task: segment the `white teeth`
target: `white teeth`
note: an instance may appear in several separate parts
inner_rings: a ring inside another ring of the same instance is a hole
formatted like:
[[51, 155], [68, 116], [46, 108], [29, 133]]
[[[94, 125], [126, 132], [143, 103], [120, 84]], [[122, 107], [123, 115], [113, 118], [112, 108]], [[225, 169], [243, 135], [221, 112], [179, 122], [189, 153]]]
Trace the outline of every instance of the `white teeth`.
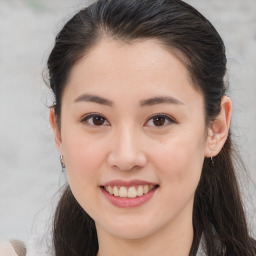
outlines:
[[137, 194], [138, 196], [142, 196], [143, 194], [143, 187], [141, 185], [138, 187]]
[[137, 188], [134, 186], [129, 187], [129, 188], [122, 186], [121, 187], [115, 186], [105, 186], [104, 188], [108, 193], [117, 197], [126, 198], [135, 198], [144, 194], [146, 194], [153, 190], [155, 186], [153, 185], [139, 185]]
[[149, 192], [149, 186], [148, 185], [144, 185], [143, 189], [143, 193], [146, 194]]
[[122, 186], [121, 188], [120, 186], [119, 193], [119, 197], [127, 197], [128, 191], [127, 193], [127, 188]]
[[107, 191], [111, 194], [113, 195], [114, 194], [113, 189], [111, 186], [106, 187], [109, 189]]
[[119, 192], [117, 187], [115, 186], [114, 185], [113, 192], [114, 196], [119, 196]]
[[137, 192], [135, 187], [129, 187], [128, 192], [128, 196], [129, 198], [133, 198], [137, 197]]

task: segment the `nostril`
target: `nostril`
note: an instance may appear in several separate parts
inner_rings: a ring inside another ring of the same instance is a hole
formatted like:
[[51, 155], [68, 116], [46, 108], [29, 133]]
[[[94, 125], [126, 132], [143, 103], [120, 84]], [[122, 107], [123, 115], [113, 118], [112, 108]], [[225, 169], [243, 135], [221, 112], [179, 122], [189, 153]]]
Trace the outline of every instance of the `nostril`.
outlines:
[[116, 152], [111, 152], [108, 156], [107, 160], [109, 165], [109, 166], [125, 171], [130, 171], [135, 169], [136, 168], [140, 168], [144, 167], [147, 163], [147, 159], [145, 154], [136, 152], [128, 152], [125, 154], [124, 152], [120, 152], [114, 153]]

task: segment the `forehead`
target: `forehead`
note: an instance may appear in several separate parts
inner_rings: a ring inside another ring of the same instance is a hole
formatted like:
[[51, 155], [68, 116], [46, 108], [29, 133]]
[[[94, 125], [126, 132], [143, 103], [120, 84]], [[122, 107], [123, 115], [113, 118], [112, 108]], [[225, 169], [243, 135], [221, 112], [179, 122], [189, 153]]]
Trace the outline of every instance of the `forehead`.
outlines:
[[77, 62], [72, 69], [71, 76], [82, 70], [84, 65], [90, 66], [90, 71], [95, 71], [104, 73], [112, 74], [113, 68], [116, 72], [120, 71], [120, 75], [126, 72], [131, 71], [145, 72], [149, 71], [151, 73], [152, 71], [159, 72], [170, 71], [176, 69], [181, 69], [185, 76], [189, 79], [188, 71], [184, 65], [177, 58], [174, 50], [168, 49], [160, 41], [151, 39], [143, 40], [137, 40], [131, 43], [109, 39], [104, 39], [87, 52], [86, 55]]
[[130, 44], [119, 41], [109, 39], [105, 39], [100, 42], [75, 64], [71, 71], [70, 78], [67, 86], [70, 94], [78, 94], [82, 92], [103, 93], [113, 97], [117, 94], [117, 97], [123, 96], [128, 99], [129, 94], [135, 95], [142, 94], [146, 97], [150, 97], [157, 93], [162, 94], [170, 93], [185, 100], [193, 99], [193, 97], [203, 98], [195, 89], [191, 81], [190, 76], [186, 67], [176, 56], [173, 52], [165, 47], [157, 40], [141, 40]]

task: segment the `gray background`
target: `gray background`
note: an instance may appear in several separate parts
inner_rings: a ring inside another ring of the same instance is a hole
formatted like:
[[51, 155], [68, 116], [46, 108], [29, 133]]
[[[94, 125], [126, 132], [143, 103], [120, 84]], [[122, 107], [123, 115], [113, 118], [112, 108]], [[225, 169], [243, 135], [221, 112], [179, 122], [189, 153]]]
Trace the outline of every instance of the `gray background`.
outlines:
[[[0, 0], [0, 239], [17, 238], [27, 240], [28, 234], [35, 232], [41, 233], [49, 224], [49, 218], [53, 210], [58, 195], [57, 191], [66, 179], [61, 172], [58, 153], [54, 146], [53, 137], [48, 121], [48, 110], [47, 106], [51, 104], [52, 98], [42, 79], [42, 72], [45, 68], [48, 55], [53, 45], [54, 37], [64, 23], [80, 7], [84, 5], [87, 1], [69, 0]], [[241, 175], [242, 190], [252, 233], [256, 226], [256, 189], [252, 181], [256, 182], [256, 67], [256, 0], [191, 0], [187, 1], [199, 9], [215, 26], [225, 41], [227, 49], [230, 87], [229, 95], [233, 98], [234, 110], [232, 123], [233, 134], [243, 158], [251, 179], [247, 176]]]

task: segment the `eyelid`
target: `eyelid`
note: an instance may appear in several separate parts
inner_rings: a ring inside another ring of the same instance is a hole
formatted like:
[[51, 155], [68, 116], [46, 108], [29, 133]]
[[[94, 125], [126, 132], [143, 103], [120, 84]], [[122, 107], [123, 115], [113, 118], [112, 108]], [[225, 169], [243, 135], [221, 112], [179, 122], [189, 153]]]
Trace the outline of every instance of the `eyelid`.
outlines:
[[93, 113], [89, 113], [83, 116], [81, 120], [82, 123], [84, 123], [89, 126], [96, 127], [107, 126], [103, 124], [104, 125], [98, 125], [100, 126], [88, 124], [88, 122], [87, 121], [91, 118], [95, 116], [99, 116], [105, 119], [105, 120], [110, 126], [109, 120], [108, 122], [107, 118], [103, 117], [105, 116], [101, 114], [96, 112], [91, 112]]
[[158, 126], [152, 126], [159, 129], [160, 129], [169, 125], [173, 123], [177, 123], [177, 121], [175, 120], [176, 119], [167, 114], [163, 113], [157, 113], [152, 115], [148, 118], [148, 119], [145, 124], [147, 124], [151, 119], [155, 117], [160, 117], [158, 116], [165, 118], [169, 123], [168, 125]]
[[[158, 116], [165, 118], [169, 123], [168, 125], [158, 126], [152, 126], [159, 129], [167, 126], [173, 123], [177, 123], [175, 119], [169, 115], [164, 113], [158, 113], [151, 115], [147, 120], [145, 124], [146, 124], [152, 119], [155, 117], [160, 117]], [[93, 113], [89, 113], [82, 117], [81, 122], [87, 123], [85, 124], [89, 126], [97, 127], [98, 126], [96, 125], [88, 124], [87, 120], [88, 121], [91, 118], [95, 116], [99, 116], [103, 118], [104, 118], [105, 122], [107, 122], [109, 126], [110, 125], [109, 121], [102, 114], [95, 112], [91, 112]], [[99, 125], [98, 127], [103, 126], [107, 126], [103, 124], [104, 125]]]

